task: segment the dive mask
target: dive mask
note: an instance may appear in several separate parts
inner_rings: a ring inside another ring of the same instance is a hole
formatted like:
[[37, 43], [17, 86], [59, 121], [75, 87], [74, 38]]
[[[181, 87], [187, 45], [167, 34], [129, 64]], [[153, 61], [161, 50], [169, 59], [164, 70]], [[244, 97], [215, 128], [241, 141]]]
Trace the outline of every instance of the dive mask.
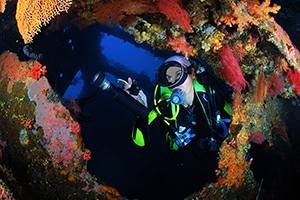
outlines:
[[184, 83], [187, 78], [188, 72], [187, 68], [182, 65], [178, 62], [174, 61], [169, 61], [160, 66], [156, 72], [156, 80], [158, 84], [159, 85], [164, 87], [173, 88], [178, 86]]

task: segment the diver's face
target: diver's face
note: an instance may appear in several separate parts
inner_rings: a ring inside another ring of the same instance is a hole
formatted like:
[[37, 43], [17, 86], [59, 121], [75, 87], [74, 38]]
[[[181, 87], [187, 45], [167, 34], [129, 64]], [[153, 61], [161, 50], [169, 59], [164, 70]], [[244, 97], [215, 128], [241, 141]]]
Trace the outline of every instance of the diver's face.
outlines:
[[176, 66], [172, 67], [169, 67], [166, 72], [166, 78], [170, 84], [173, 84], [181, 78], [183, 71], [182, 73], [182, 69]]
[[[173, 84], [175, 82], [179, 80], [182, 75], [182, 73], [184, 73], [180, 67], [175, 66], [167, 69], [166, 73], [166, 77], [169, 82]], [[188, 75], [184, 83], [180, 85], [169, 89], [173, 92], [174, 89], [179, 88], [184, 91], [186, 95], [193, 93], [193, 85], [192, 81], [194, 77], [193, 72], [192, 74], [188, 74]]]

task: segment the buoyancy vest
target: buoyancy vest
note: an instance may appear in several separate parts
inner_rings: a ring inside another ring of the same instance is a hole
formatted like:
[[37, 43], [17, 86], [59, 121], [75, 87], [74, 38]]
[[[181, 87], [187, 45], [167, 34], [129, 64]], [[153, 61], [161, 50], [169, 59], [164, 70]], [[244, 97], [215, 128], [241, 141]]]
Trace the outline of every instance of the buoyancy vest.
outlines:
[[[178, 118], [174, 117], [178, 111], [179, 107], [174, 104], [170, 102], [169, 103], [171, 106], [171, 110], [173, 118], [172, 120], [172, 117], [162, 117], [158, 110], [154, 108], [149, 112], [148, 117], [147, 119], [142, 122], [135, 123], [135, 124], [132, 131], [132, 138], [135, 144], [141, 147], [146, 146], [150, 141], [149, 127], [154, 120], [158, 118], [164, 121], [164, 122], [167, 126], [170, 125], [169, 121], [174, 120], [175, 124], [175, 128], [178, 129], [177, 124], [177, 119]], [[194, 80], [193, 78], [193, 86], [195, 90], [195, 94], [205, 115], [208, 125], [211, 125], [211, 122], [210, 117], [206, 111], [202, 101], [199, 97], [198, 94], [202, 92], [203, 93], [207, 93], [207, 92], [204, 86], [197, 81], [196, 77]], [[155, 90], [160, 90], [160, 97], [162, 101], [166, 99], [170, 96], [172, 92], [166, 87], [157, 86]], [[169, 142], [169, 148], [172, 150], [178, 150], [178, 146], [176, 144], [171, 138], [168, 132], [167, 131], [166, 135], [167, 139]], [[228, 104], [224, 99], [225, 103], [223, 110], [231, 116], [230, 109]], [[215, 94], [215, 91], [209, 87], [208, 88], [209, 92], [213, 95]], [[143, 126], [143, 131], [141, 130], [141, 126]]]

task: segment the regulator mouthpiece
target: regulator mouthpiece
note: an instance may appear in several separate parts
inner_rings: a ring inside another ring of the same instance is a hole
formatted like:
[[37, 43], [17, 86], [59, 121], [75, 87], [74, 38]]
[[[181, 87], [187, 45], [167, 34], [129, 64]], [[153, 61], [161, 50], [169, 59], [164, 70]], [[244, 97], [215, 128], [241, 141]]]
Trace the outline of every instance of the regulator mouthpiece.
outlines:
[[185, 92], [184, 92], [179, 88], [175, 88], [177, 89], [174, 89], [172, 94], [170, 98], [170, 101], [175, 104], [178, 105], [180, 105], [184, 103], [186, 98], [185, 96]]

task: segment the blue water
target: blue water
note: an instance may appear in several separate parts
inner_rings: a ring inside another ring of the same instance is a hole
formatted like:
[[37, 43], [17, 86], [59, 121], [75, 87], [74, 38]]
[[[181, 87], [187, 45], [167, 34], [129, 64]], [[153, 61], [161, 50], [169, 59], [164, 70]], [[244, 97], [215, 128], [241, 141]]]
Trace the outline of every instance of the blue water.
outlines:
[[133, 70], [138, 73], [145, 71], [150, 78], [151, 81], [154, 81], [155, 77], [155, 70], [163, 63], [163, 59], [156, 57], [149, 52], [141, 48], [138, 48], [128, 42], [124, 42], [124, 40], [118, 38], [104, 33], [104, 37], [101, 41], [100, 45], [103, 49], [101, 53], [106, 56], [106, 59], [121, 63], [123, 65], [128, 69]]
[[[76, 74], [72, 80], [72, 84], [70, 84], [66, 91], [63, 95], [63, 99], [64, 98], [74, 97], [75, 99], [79, 97], [79, 96], [82, 91], [84, 84], [84, 82], [82, 78], [81, 77], [82, 73], [80, 69]], [[63, 75], [62, 76], [63, 78]]]

